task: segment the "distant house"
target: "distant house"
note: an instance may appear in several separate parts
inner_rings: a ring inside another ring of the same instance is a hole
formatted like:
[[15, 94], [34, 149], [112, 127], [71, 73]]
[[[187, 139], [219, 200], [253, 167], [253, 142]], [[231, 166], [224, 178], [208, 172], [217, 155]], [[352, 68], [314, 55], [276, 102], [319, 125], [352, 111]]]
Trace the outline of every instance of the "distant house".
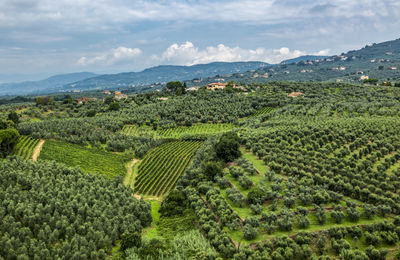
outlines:
[[360, 81], [368, 80], [369, 78], [370, 77], [366, 75], [362, 75], [360, 78]]
[[109, 95], [113, 94], [108, 90], [104, 90], [103, 93]]
[[123, 94], [119, 91], [115, 91], [114, 95], [115, 94], [114, 98], [117, 99], [124, 99], [128, 98], [128, 95], [124, 94]]
[[392, 65], [391, 70], [397, 70], [397, 67], [393, 66]]
[[341, 67], [340, 65], [339, 70], [342, 71], [346, 70], [346, 67], [342, 66]]
[[157, 100], [164, 101], [168, 100], [168, 97], [161, 97], [157, 98]]
[[96, 101], [97, 99], [98, 98], [93, 98], [83, 97], [78, 99], [78, 104], [81, 104], [86, 103], [90, 101]]
[[339, 71], [339, 68], [337, 67], [332, 68], [333, 71]]
[[190, 87], [185, 90], [187, 91], [198, 91], [199, 89], [199, 87], [197, 86], [192, 86], [194, 87]]
[[222, 89], [226, 89], [224, 88], [228, 85], [227, 83], [223, 83], [215, 82], [216, 83], [211, 83], [207, 85], [207, 89], [209, 90]]
[[260, 74], [256, 73], [255, 74], [254, 73], [252, 77], [255, 78], [259, 77], [259, 75]]
[[299, 96], [300, 96], [304, 97], [304, 93], [300, 92], [293, 92], [287, 95], [290, 97], [291, 97], [295, 98]]
[[266, 73], [261, 76], [264, 78], [269, 78], [269, 74], [267, 73]]

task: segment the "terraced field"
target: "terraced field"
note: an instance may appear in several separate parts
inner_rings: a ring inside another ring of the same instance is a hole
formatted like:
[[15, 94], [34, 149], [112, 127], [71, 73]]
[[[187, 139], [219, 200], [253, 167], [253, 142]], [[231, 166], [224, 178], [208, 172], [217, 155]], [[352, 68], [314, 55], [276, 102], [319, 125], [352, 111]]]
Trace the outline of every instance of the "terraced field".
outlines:
[[160, 196], [170, 191], [175, 185], [177, 181], [190, 161], [194, 153], [200, 146], [202, 142], [200, 141], [175, 141], [173, 142], [166, 143], [154, 149], [148, 153], [138, 167], [138, 175], [136, 178], [134, 186], [137, 193], [147, 195]]
[[125, 165], [131, 158], [128, 156], [104, 151], [97, 148], [89, 148], [81, 146], [60, 141], [47, 140], [43, 146], [42, 150], [39, 157], [39, 160], [54, 160], [58, 162], [63, 163], [69, 166], [79, 166], [83, 172], [88, 172], [104, 174], [110, 177], [125, 175], [126, 171]]
[[28, 160], [29, 159], [33, 156], [32, 155], [34, 149], [39, 142], [39, 140], [38, 139], [34, 139], [29, 136], [21, 136], [19, 139], [17, 144], [14, 150], [13, 154], [16, 155], [20, 156]]

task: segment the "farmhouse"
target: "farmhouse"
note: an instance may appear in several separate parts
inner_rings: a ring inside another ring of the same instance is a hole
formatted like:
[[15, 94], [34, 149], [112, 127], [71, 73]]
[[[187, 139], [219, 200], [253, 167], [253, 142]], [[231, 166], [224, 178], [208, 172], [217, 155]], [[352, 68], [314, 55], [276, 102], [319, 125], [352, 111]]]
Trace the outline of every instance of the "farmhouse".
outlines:
[[83, 97], [78, 99], [78, 104], [81, 104], [86, 103], [90, 101], [96, 101], [97, 99], [98, 98], [93, 98]]
[[123, 94], [119, 91], [115, 91], [115, 95], [114, 98], [117, 99], [124, 99], [128, 98], [128, 95], [124, 94]]
[[102, 93], [109, 95], [113, 94], [108, 90], [104, 90], [104, 92]]
[[360, 77], [360, 81], [361, 81], [369, 79], [369, 76], [365, 75], [363, 75]]
[[227, 85], [227, 83], [222, 83], [214, 82], [216, 83], [211, 83], [207, 85], [207, 89], [210, 90], [221, 89], [225, 89], [225, 88]]
[[392, 65], [391, 70], [397, 70], [397, 67], [393, 66]]

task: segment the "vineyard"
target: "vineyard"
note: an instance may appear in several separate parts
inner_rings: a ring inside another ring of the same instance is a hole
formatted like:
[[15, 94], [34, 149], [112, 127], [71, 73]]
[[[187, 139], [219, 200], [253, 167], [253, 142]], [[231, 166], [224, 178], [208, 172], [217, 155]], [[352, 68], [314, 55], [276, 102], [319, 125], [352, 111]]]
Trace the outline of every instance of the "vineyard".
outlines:
[[220, 123], [222, 124], [196, 124], [192, 126], [182, 126], [174, 128], [158, 130], [157, 131], [160, 136], [167, 138], [179, 138], [186, 135], [199, 135], [214, 134], [226, 132], [231, 130], [235, 127], [233, 126], [235, 125], [227, 123], [225, 124]]
[[255, 112], [251, 117], [254, 117], [270, 113], [271, 112], [275, 109], [271, 107], [266, 107], [264, 108], [263, 108]]
[[177, 139], [181, 138], [185, 136], [194, 135], [206, 135], [222, 133], [232, 130], [234, 127], [234, 125], [229, 123], [213, 124], [196, 124], [192, 126], [180, 126], [172, 128], [152, 130], [149, 126], [142, 126], [140, 127], [136, 125], [125, 125], [122, 130], [123, 134], [131, 136], [140, 136], [147, 135], [159, 137], [164, 138], [172, 138]]
[[173, 188], [186, 167], [189, 163], [196, 149], [200, 147], [202, 141], [175, 141], [173, 142], [166, 143], [150, 151], [144, 158], [138, 167], [138, 175], [135, 181], [135, 191], [141, 194], [160, 196], [165, 194]]
[[69, 166], [79, 166], [83, 172], [88, 172], [104, 174], [110, 177], [125, 175], [126, 171], [125, 164], [130, 158], [129, 156], [106, 152], [96, 148], [90, 148], [58, 141], [49, 140], [45, 142], [39, 157], [39, 160], [54, 160], [58, 162], [63, 163]]
[[30, 159], [31, 159], [33, 152], [34, 149], [39, 142], [39, 140], [37, 139], [32, 138], [29, 136], [21, 136], [18, 140], [18, 142], [14, 149], [14, 150], [13, 154], [19, 156], [20, 156], [27, 160]]

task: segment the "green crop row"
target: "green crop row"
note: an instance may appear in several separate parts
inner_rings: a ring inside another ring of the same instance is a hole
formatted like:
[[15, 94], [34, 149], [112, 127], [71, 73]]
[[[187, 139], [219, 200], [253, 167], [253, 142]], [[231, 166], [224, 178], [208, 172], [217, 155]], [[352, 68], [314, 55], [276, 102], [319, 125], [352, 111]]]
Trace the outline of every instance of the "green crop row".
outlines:
[[138, 167], [138, 175], [135, 182], [135, 191], [142, 194], [161, 196], [171, 190], [174, 186], [193, 156], [195, 150], [198, 149], [202, 142], [200, 141], [175, 141], [173, 142], [166, 143], [154, 149], [148, 153]]

